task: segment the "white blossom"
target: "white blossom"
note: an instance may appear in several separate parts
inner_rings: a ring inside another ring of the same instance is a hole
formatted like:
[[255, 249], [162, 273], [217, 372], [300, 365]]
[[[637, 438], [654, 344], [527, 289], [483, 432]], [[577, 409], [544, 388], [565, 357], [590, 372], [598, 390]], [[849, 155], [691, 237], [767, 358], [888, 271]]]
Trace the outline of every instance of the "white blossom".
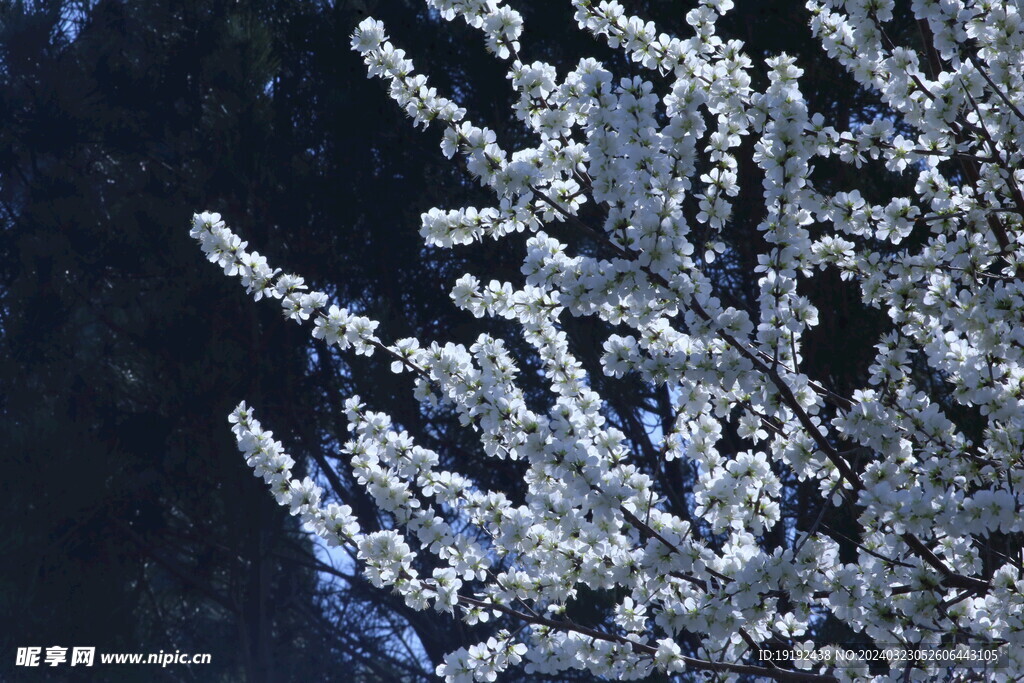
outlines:
[[[239, 449], [276, 498], [326, 543], [352, 548], [373, 585], [396, 590], [411, 608], [450, 611], [477, 625], [499, 617], [524, 627], [450, 653], [436, 671], [450, 681], [491, 681], [511, 666], [551, 676], [572, 668], [619, 680], [703, 670], [765, 677], [868, 677], [866, 667], [833, 670], [812, 659], [768, 668], [756, 653], [771, 643], [809, 652], [826, 645], [819, 627], [827, 613], [870, 642], [927, 648], [955, 638], [974, 647], [998, 647], [1003, 659], [993, 681], [1024, 676], [1024, 584], [1020, 556], [1024, 495], [1024, 168], [1024, 25], [1017, 2], [916, 0], [908, 7], [925, 44], [894, 45], [886, 28], [897, 14], [892, 0], [809, 0], [810, 31], [886, 113], [837, 130], [802, 97], [805, 65], [784, 54], [755, 60], [716, 29], [732, 0], [704, 0], [684, 14], [690, 35], [674, 38], [613, 0], [573, 0], [578, 26], [624, 52], [644, 73], [624, 79], [589, 57], [567, 72], [520, 58], [523, 17], [497, 0], [427, 0], [444, 20], [464, 19], [506, 65], [517, 98], [511, 113], [535, 135], [536, 146], [503, 150], [494, 131], [467, 120], [465, 110], [433, 89], [375, 18], [361, 22], [351, 44], [414, 125], [442, 127], [441, 153], [461, 157], [472, 176], [495, 195], [492, 207], [434, 208], [422, 214], [420, 233], [430, 247], [447, 248], [528, 231], [520, 282], [467, 273], [453, 284], [451, 299], [470, 314], [516, 322], [535, 353], [533, 366], [512, 357], [505, 340], [482, 334], [471, 344], [377, 337], [378, 322], [336, 304], [298, 277], [273, 268], [214, 213], [196, 214], [191, 231], [209, 260], [259, 298], [278, 298], [287, 318], [311, 324], [313, 337], [357, 354], [386, 353], [394, 373], [407, 373], [427, 411], [443, 404], [480, 437], [479, 458], [517, 459], [527, 493], [523, 500], [480, 487], [354, 396], [345, 405], [351, 436], [342, 449], [356, 479], [393, 526], [365, 534], [348, 506], [292, 472], [294, 462], [243, 401], [230, 417]], [[808, 376], [801, 346], [820, 315], [807, 294], [825, 269], [858, 286], [864, 303], [887, 318], [864, 385], [840, 396], [827, 377]], [[643, 454], [615, 426], [561, 325], [566, 315], [596, 317], [615, 330], [596, 343], [603, 373], [665, 387], [673, 410], [649, 435], [653, 453]], [[731, 258], [740, 159], [758, 168], [762, 206], [753, 303], [728, 303], [714, 269]], [[910, 179], [914, 193], [879, 198], [856, 181], [869, 165]], [[539, 368], [553, 395], [550, 410], [532, 411], [518, 382], [522, 367]], [[812, 171], [818, 158], [852, 166], [850, 184], [830, 193], [816, 185]], [[607, 597], [607, 618], [582, 625], [567, 616], [574, 601], [595, 591]], [[664, 463], [678, 460], [693, 472], [682, 516], [665, 502], [675, 486]], [[786, 509], [794, 481], [810, 483], [812, 523]], [[832, 508], [842, 508], [857, 528], [853, 539], [820, 523]], [[924, 661], [909, 677], [939, 676], [940, 664]], [[570, 228], [581, 229], [599, 250], [577, 248]], [[418, 576], [417, 553], [433, 557], [430, 578]]]

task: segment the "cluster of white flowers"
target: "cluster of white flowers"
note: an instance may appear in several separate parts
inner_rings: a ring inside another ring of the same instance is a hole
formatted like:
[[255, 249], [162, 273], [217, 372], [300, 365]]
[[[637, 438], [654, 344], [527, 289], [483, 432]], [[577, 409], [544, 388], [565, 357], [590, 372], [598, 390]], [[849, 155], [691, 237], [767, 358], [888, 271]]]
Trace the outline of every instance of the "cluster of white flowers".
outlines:
[[[450, 681], [490, 680], [525, 658], [527, 670], [551, 675], [571, 667], [622, 680], [687, 670], [791, 680], [853, 679], [869, 675], [867, 667], [830, 668], [818, 662], [767, 664], [757, 654], [764, 647], [813, 648], [815, 628], [828, 613], [873, 642], [919, 648], [954, 643], [999, 648], [1001, 668], [987, 672], [993, 680], [1024, 677], [1024, 324], [1024, 26], [1017, 4], [987, 0], [915, 0], [912, 8], [928, 53], [896, 45], [887, 34], [893, 0], [809, 0], [813, 31], [825, 49], [893, 114], [838, 131], [809, 109], [799, 89], [803, 70], [785, 54], [756, 64], [715, 29], [731, 0], [703, 0], [685, 16], [693, 36], [672, 38], [611, 0], [573, 0], [579, 26], [623, 50], [652, 77], [617, 80], [600, 62], [585, 58], [561, 78], [553, 65], [520, 61], [521, 15], [496, 0], [427, 0], [447, 21], [459, 17], [483, 33], [489, 51], [509, 63], [508, 78], [517, 96], [513, 114], [537, 134], [538, 146], [508, 153], [491, 130], [465, 121], [466, 111], [436, 92], [373, 18], [360, 23], [351, 45], [417, 125], [441, 124], [445, 157], [462, 156], [469, 171], [496, 195], [494, 208], [433, 209], [422, 215], [421, 235], [440, 248], [529, 231], [520, 284], [462, 277], [451, 292], [456, 305], [474, 314], [516, 320], [538, 355], [556, 402], [544, 415], [530, 410], [516, 381], [518, 367], [502, 340], [483, 335], [471, 346], [403, 339], [389, 345], [375, 337], [377, 322], [339, 307], [295, 277], [271, 268], [214, 214], [197, 214], [192, 231], [209, 257], [256, 296], [279, 299], [288, 318], [313, 322], [312, 336], [359, 353], [386, 352], [396, 373], [412, 373], [416, 397], [433, 406], [442, 401], [479, 434], [482, 456], [519, 460], [528, 492], [523, 505], [438, 466], [442, 458], [353, 397], [346, 406], [353, 438], [343, 448], [359, 481], [394, 526], [364, 535], [348, 507], [329, 502], [316, 484], [291, 478], [292, 461], [242, 404], [231, 416], [239, 447], [279, 500], [328, 543], [356, 548], [372, 583], [399, 591], [409, 606], [456, 612], [473, 624], [501, 614], [524, 627], [451, 654], [437, 670]], [[666, 511], [662, 485], [610, 424], [558, 321], [563, 314], [597, 317], [620, 331], [601, 341], [606, 375], [632, 374], [667, 387], [676, 419], [654, 435], [664, 460], [685, 459], [696, 467], [688, 519]], [[890, 326], [877, 344], [868, 385], [844, 397], [802, 371], [801, 336], [818, 323], [818, 312], [805, 293], [825, 268], [859, 284], [865, 303], [888, 314]], [[724, 252], [738, 186], [737, 155], [744, 137], [753, 137], [753, 160], [764, 178], [757, 307], [743, 310], [723, 304], [708, 264]], [[872, 205], [857, 188], [826, 194], [811, 180], [814, 160], [829, 157], [860, 167], [870, 159], [917, 179], [915, 194]], [[821, 492], [813, 527], [786, 530], [784, 546], [768, 550], [761, 537], [783, 522], [783, 478], [809, 482]], [[582, 587], [616, 596], [614, 611], [600, 624], [577, 624], [565, 612]], [[921, 379], [942, 386], [984, 425], [972, 438], [949, 416]], [[819, 525], [829, 506], [846, 506], [861, 528], [856, 538], [841, 537]], [[428, 579], [414, 568], [417, 552], [430, 553], [437, 568]], [[721, 442], [727, 424], [749, 445], [734, 453]], [[931, 677], [941, 661], [917, 664], [910, 677]], [[839, 540], [856, 548], [856, 562], [839, 561]], [[768, 76], [763, 93], [751, 86], [755, 68]], [[574, 236], [600, 247], [573, 255]]]

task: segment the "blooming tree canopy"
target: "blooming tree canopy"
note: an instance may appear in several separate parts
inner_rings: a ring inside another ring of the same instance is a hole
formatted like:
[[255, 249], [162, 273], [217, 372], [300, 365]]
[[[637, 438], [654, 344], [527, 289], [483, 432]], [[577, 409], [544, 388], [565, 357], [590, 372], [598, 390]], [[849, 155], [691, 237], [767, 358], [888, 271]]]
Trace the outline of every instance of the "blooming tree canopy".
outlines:
[[[274, 495], [329, 545], [354, 548], [372, 584], [395, 590], [411, 608], [449, 611], [474, 624], [494, 619], [511, 626], [478, 645], [451, 653], [437, 671], [449, 681], [491, 680], [512, 665], [546, 675], [573, 668], [620, 680], [701, 672], [792, 681], [895, 676], [927, 679], [950, 665], [935, 652], [975, 659], [994, 650], [999, 662], [958, 663], [951, 677], [1024, 677], [1024, 194], [1024, 28], [1017, 3], [991, 0], [913, 0], [921, 45], [900, 46], [888, 35], [894, 0], [808, 0], [812, 31], [824, 50], [880, 101], [883, 114], [838, 131], [801, 96], [802, 67], [784, 53], [757, 63], [715, 30], [733, 0], [702, 0], [685, 15], [693, 34], [672, 38], [613, 1], [572, 0], [579, 26], [624, 52], [649, 76], [620, 78], [589, 57], [562, 75], [550, 64], [520, 60], [521, 15], [498, 0], [427, 0], [445, 20], [460, 18], [480, 31], [518, 96], [513, 115], [534, 134], [537, 146], [513, 151], [500, 148], [494, 130], [466, 120], [466, 110], [434, 89], [372, 17], [356, 28], [351, 44], [416, 124], [443, 129], [442, 150], [494, 193], [494, 205], [424, 212], [420, 232], [428, 245], [445, 248], [527, 232], [521, 282], [484, 281], [468, 273], [455, 283], [450, 298], [464, 311], [515, 321], [540, 360], [554, 400], [550, 410], [531, 410], [517, 381], [520, 366], [502, 339], [483, 334], [471, 345], [378, 337], [378, 322], [333, 303], [298, 277], [273, 268], [214, 213], [196, 214], [191, 232], [209, 258], [257, 298], [278, 299], [288, 319], [311, 324], [313, 338], [356, 354], [386, 354], [424, 405], [452, 409], [480, 438], [480, 457], [516, 460], [527, 492], [521, 499], [479, 486], [356, 395], [346, 402], [351, 439], [342, 448], [356, 477], [391, 522], [382, 531], [364, 532], [346, 501], [334, 501], [311, 479], [292, 476], [294, 462], [243, 401], [230, 417], [240, 450]], [[613, 427], [560, 322], [568, 316], [594, 316], [607, 324], [600, 365], [609, 377], [631, 374], [667, 389], [675, 413], [672, 424], [652, 435], [665, 462], [681, 458], [695, 466], [686, 516], [665, 507], [662, 480], [639, 466], [622, 433]], [[802, 338], [819, 320], [808, 293], [826, 269], [859, 286], [864, 303], [889, 317], [864, 386], [846, 395], [803, 370]], [[708, 266], [726, 258], [741, 154], [751, 154], [763, 187], [755, 304], [728, 306]], [[826, 193], [811, 178], [816, 160], [828, 159], [860, 169], [879, 165], [916, 181], [912, 193], [872, 204], [858, 187]], [[822, 622], [830, 615], [864, 642], [918, 655], [880, 663], [824, 661]], [[816, 522], [799, 529], [780, 507], [788, 479], [811, 483], [818, 494]], [[615, 607], [600, 623], [579, 623], [565, 609], [584, 589], [613, 595]], [[821, 521], [841, 507], [856, 521], [856, 534], [844, 536]], [[723, 431], [735, 430], [745, 448], [726, 448]], [[419, 555], [433, 556], [431, 574], [420, 572]], [[762, 541], [782, 524], [784, 544]], [[976, 416], [980, 429], [960, 425], [961, 413]], [[852, 562], [840, 560], [841, 542], [853, 549]]]

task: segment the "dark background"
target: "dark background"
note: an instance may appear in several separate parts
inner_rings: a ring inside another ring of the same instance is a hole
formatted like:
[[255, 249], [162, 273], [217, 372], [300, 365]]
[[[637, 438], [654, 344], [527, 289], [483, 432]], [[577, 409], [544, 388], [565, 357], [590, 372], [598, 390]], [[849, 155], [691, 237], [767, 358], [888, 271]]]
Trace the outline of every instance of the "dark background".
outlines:
[[[377, 514], [333, 453], [345, 434], [342, 401], [356, 392], [483, 484], [517, 490], [516, 472], [483, 460], [470, 435], [446, 415], [422, 416], [403, 377], [390, 375], [386, 361], [312, 352], [308, 331], [284, 320], [276, 303], [253, 303], [238, 283], [207, 263], [187, 232], [193, 211], [215, 210], [275, 266], [303, 275], [312, 285], [382, 321], [381, 338], [470, 341], [485, 326], [507, 334], [500, 324], [472, 320], [449, 304], [447, 290], [462, 271], [518, 281], [521, 239], [446, 252], [421, 247], [418, 215], [430, 207], [487, 206], [492, 200], [437, 151], [438, 131], [414, 131], [348, 46], [350, 32], [367, 12], [386, 21], [391, 36], [445, 94], [455, 94], [473, 120], [494, 128], [508, 148], [531, 143], [507, 112], [512, 96], [501, 65], [485, 53], [482, 36], [458, 21], [448, 25], [415, 1], [158, 0], [0, 3], [0, 499], [3, 551], [0, 561], [0, 680], [175, 680], [226, 681], [426, 680], [444, 653], [487, 635], [432, 611], [414, 613], [340, 564], [334, 584], [317, 580], [318, 561], [306, 536], [249, 471], [236, 449], [225, 417], [244, 398], [299, 462], [299, 473], [338, 469], [331, 488], [372, 527]], [[816, 110], [841, 127], [875, 109], [810, 41], [802, 2], [771, 0], [741, 3], [722, 28], [747, 43], [752, 57], [788, 50], [808, 72], [803, 88]], [[826, 275], [813, 293], [824, 319], [805, 349], [809, 366], [843, 392], [861, 379], [878, 321], [860, 309], [856, 290]], [[598, 55], [627, 76], [637, 69], [576, 28], [568, 1], [509, 2], [525, 13], [524, 58], [551, 60], [563, 75], [582, 55]], [[598, 371], [590, 374], [609, 399], [608, 411], [651, 471], [664, 479], [671, 506], [686, 509], [686, 465], [659, 463], [641, 416], [670, 412], [666, 393], [626, 380], [612, 386]], [[95, 646], [98, 652], [210, 652], [214, 663], [204, 667], [13, 670], [17, 646]], [[739, 169], [746, 186], [715, 277], [736, 301], [750, 305], [754, 298], [760, 182], [750, 165]], [[630, 4], [676, 34], [686, 34], [685, 1]], [[582, 348], [605, 333], [592, 322], [569, 321], [566, 328]], [[809, 492], [792, 485], [786, 514], [803, 524]], [[844, 168], [822, 166], [817, 180], [840, 188], [852, 181]], [[544, 404], [540, 381], [525, 372], [532, 402]], [[592, 598], [590, 621], [599, 622], [601, 599]], [[597, 351], [581, 356], [594, 369]]]

